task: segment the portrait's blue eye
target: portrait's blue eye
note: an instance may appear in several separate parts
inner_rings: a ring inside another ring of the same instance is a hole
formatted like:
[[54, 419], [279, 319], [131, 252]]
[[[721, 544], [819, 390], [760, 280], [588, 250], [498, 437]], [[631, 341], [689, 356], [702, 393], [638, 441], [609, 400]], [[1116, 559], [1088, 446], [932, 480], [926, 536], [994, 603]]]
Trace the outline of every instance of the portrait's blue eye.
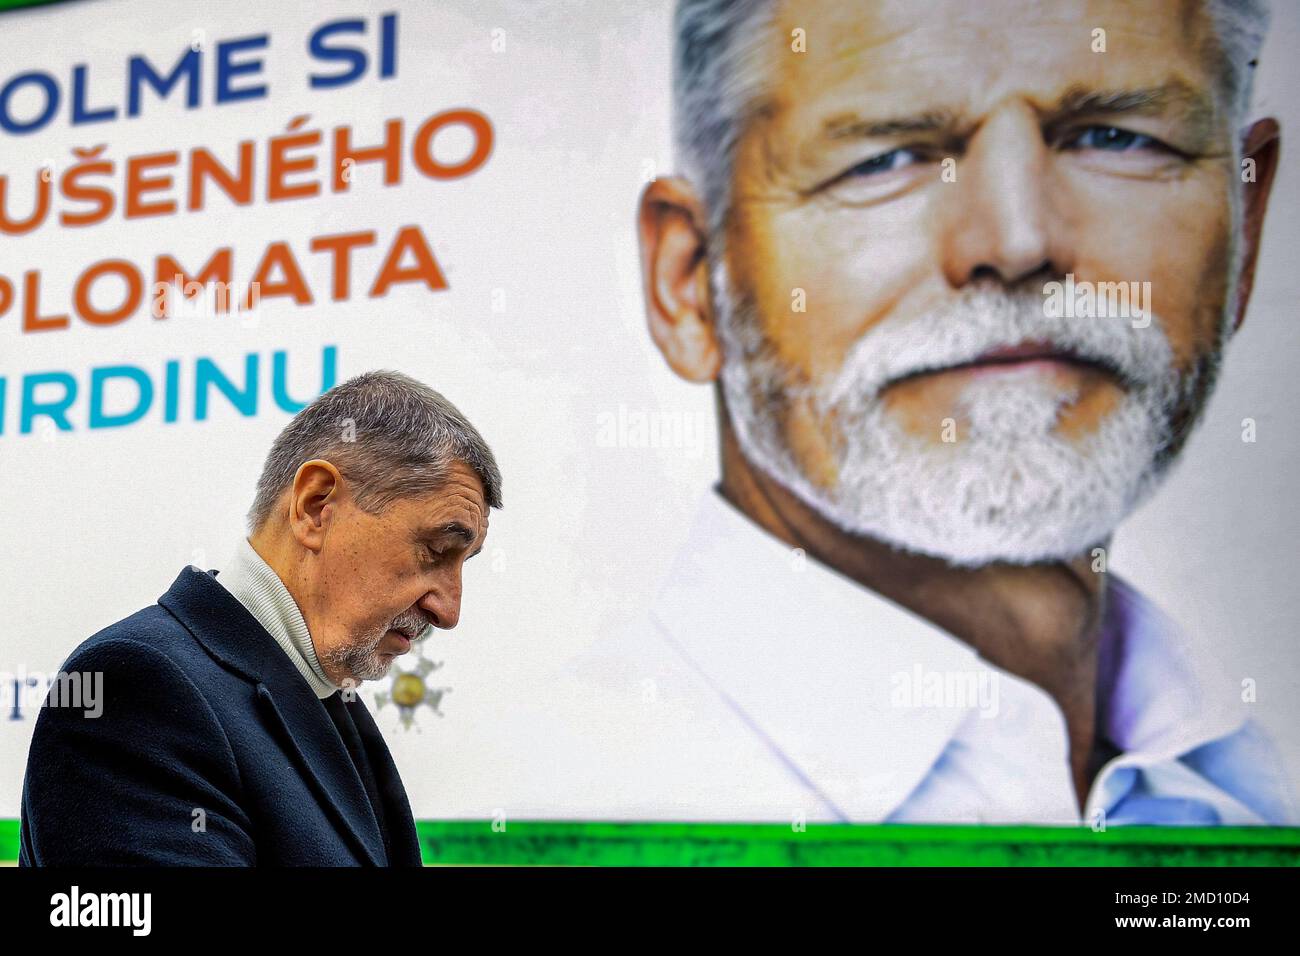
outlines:
[[907, 165], [916, 160], [915, 153], [910, 149], [900, 148], [884, 153], [858, 164], [849, 171], [847, 175], [871, 175], [889, 172]]
[[1159, 144], [1152, 137], [1111, 126], [1092, 126], [1084, 130], [1072, 140], [1071, 145], [1081, 148], [1121, 152], [1136, 148], [1148, 148]]

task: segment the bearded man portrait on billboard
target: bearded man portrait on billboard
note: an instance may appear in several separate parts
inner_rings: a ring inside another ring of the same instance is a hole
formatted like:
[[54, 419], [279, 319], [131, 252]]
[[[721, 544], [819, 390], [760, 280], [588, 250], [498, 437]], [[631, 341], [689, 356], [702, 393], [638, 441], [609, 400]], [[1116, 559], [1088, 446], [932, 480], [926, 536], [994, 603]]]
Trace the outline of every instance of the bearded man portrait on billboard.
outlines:
[[643, 189], [637, 219], [649, 334], [678, 377], [715, 388], [721, 469], [641, 630], [598, 645], [570, 666], [552, 718], [573, 764], [553, 778], [575, 813], [673, 819], [1086, 824], [1292, 824], [1295, 803], [1276, 747], [1243, 707], [1241, 676], [1217, 671], [1173, 620], [1107, 567], [1112, 534], [1169, 474], [1211, 395], [1229, 341], [1243, 325], [1279, 143], [1277, 122], [1246, 119], [1268, 12], [1254, 0], [1015, 0], [846, 3], [834, 0], [681, 0], [675, 13], [674, 126], [680, 175], [660, 177]]

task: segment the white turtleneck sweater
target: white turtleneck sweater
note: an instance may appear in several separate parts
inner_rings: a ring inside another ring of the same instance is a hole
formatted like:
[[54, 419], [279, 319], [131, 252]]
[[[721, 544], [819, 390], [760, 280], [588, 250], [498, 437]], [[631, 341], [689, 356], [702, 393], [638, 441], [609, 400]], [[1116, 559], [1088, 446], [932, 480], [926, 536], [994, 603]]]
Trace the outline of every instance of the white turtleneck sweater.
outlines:
[[262, 558], [245, 538], [241, 537], [232, 561], [215, 577], [252, 615], [271, 635], [319, 698], [327, 698], [340, 689], [328, 679], [319, 662], [313, 642], [300, 609], [280, 577]]

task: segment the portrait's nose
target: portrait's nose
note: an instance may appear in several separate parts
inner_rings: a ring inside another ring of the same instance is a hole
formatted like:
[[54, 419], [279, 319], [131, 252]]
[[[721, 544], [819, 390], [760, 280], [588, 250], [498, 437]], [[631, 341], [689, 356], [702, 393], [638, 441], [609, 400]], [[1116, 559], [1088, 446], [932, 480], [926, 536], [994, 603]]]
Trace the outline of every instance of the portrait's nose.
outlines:
[[1050, 150], [1043, 140], [1037, 115], [1024, 103], [1009, 103], [992, 112], [972, 138], [956, 168], [956, 179], [939, 192], [940, 250], [945, 278], [954, 289], [974, 281], [991, 278], [1010, 286], [1037, 273], [1063, 274], [1070, 269], [1062, 220], [1057, 211]]

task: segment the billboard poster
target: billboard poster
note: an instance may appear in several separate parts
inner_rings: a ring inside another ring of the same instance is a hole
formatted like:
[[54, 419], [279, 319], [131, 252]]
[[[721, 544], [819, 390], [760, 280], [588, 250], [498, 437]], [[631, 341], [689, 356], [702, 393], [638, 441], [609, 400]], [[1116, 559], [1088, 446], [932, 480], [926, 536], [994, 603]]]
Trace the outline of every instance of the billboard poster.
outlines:
[[[0, 806], [17, 860], [20, 820], [60, 797], [39, 768], [101, 780], [166, 750], [173, 771], [195, 747], [255, 790], [262, 762], [298, 768], [223, 811], [177, 789], [173, 808], [204, 812], [212, 860], [241, 860], [277, 792], [309, 794], [314, 742], [344, 727], [320, 753], [366, 801], [341, 712], [312, 709], [315, 731], [293, 721], [341, 688], [382, 785], [388, 755], [415, 828], [635, 824], [882, 825], [1289, 827], [1300, 825], [1300, 591], [1293, 586], [1298, 324], [1296, 162], [1279, 137], [1297, 116], [1299, 14], [1291, 4], [1191, 3], [522, 2], [85, 0], [0, 13], [0, 672]], [[397, 857], [397, 800], [338, 854]], [[52, 695], [73, 693], [95, 720], [38, 730]], [[110, 627], [83, 673], [68, 681], [70, 654]], [[271, 654], [292, 699], [252, 662]], [[190, 818], [166, 852], [184, 858]], [[147, 697], [151, 715], [113, 722]]]

